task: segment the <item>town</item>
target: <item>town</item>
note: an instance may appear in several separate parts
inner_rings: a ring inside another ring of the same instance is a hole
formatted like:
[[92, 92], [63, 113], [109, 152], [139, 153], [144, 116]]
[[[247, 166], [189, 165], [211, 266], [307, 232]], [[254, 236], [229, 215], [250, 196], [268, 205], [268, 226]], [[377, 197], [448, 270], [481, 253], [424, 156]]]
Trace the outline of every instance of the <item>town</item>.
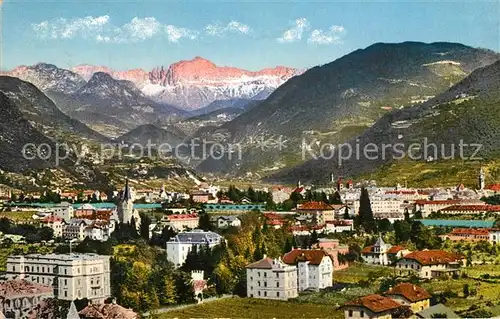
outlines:
[[466, 188], [463, 183], [455, 187], [415, 188], [399, 185], [378, 188], [375, 181], [356, 181], [331, 176], [329, 185], [314, 187], [297, 183], [296, 187], [278, 186], [240, 189], [235, 186], [223, 187], [203, 182], [187, 193], [158, 189], [140, 189], [133, 180], [127, 180], [120, 190], [106, 194], [98, 190], [64, 191], [57, 189], [32, 194], [4, 186], [0, 186], [0, 250], [1, 290], [0, 311], [7, 318], [173, 318], [182, 315], [197, 316], [209, 314], [231, 317], [244, 308], [269, 314], [279, 306], [292, 317], [373, 318], [425, 318], [492, 317], [500, 313], [496, 294], [500, 288], [500, 271], [498, 255], [500, 240], [500, 184], [486, 184], [485, 173], [480, 169], [475, 188]]

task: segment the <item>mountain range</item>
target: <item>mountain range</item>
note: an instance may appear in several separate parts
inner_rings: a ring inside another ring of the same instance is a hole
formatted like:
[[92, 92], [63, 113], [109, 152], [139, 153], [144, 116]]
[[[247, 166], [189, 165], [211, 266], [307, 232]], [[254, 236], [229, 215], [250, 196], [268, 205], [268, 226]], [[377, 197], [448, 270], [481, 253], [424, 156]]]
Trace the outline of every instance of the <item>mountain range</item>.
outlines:
[[[380, 150], [382, 144], [393, 145], [400, 144], [405, 146], [400, 149], [407, 151], [410, 145], [414, 144], [413, 151], [414, 162], [430, 162], [443, 160], [468, 161], [486, 160], [490, 158], [497, 158], [500, 147], [500, 81], [500, 59], [492, 64], [478, 69], [443, 93], [421, 104], [388, 113], [354, 140], [349, 141], [350, 149], [355, 149], [357, 144], [362, 151], [368, 143], [376, 144]], [[391, 162], [397, 164], [398, 159], [405, 159], [391, 147], [384, 156], [365, 157], [353, 158], [339, 162], [338, 148], [330, 160], [321, 159], [309, 161], [299, 166], [285, 170], [269, 178], [271, 180], [294, 180], [300, 178], [318, 182], [325, 182], [325, 178], [332, 173], [336, 176], [351, 176], [373, 171]], [[347, 156], [347, 148], [342, 155]], [[467, 145], [460, 150], [461, 144]], [[427, 147], [427, 158], [424, 152]], [[409, 154], [405, 153], [406, 160]]]
[[[498, 53], [455, 43], [440, 42], [436, 43], [405, 42], [395, 44], [379, 43], [357, 50], [331, 62], [305, 71], [279, 67], [252, 72], [231, 67], [221, 67], [200, 57], [147, 71], [139, 69], [117, 71], [101, 66], [81, 65], [68, 70], [44, 63], [16, 68], [0, 78], [0, 90], [35, 129], [49, 138], [60, 137], [54, 131], [71, 132], [91, 140], [142, 143], [147, 141], [176, 144], [196, 138], [228, 145], [238, 144], [243, 152], [241, 157], [208, 158], [202, 161], [189, 160], [199, 171], [235, 175], [252, 174], [274, 180], [322, 180], [332, 172], [350, 175], [377, 169], [387, 161], [356, 162], [336, 163], [332, 160], [310, 161], [304, 154], [304, 145], [316, 151], [323, 145], [333, 145], [360, 140], [362, 145], [372, 142], [401, 140], [406, 143], [420, 139], [425, 135], [439, 141], [455, 142], [465, 132], [458, 129], [460, 124], [467, 129], [471, 141], [480, 140], [486, 145], [485, 154], [490, 154], [497, 148], [495, 127], [498, 86]], [[199, 158], [198, 150], [186, 150], [187, 155], [193, 153]]]
[[[267, 99], [233, 120], [208, 133], [204, 131], [204, 138], [211, 134], [220, 142], [228, 144], [239, 144], [243, 152], [241, 158], [206, 159], [197, 168], [206, 172], [218, 172], [243, 174], [247, 172], [258, 172], [262, 174], [270, 174], [280, 169], [301, 164], [304, 160], [302, 156], [303, 139], [321, 144], [341, 144], [353, 137], [358, 136], [385, 114], [397, 109], [424, 102], [445, 91], [476, 69], [491, 64], [500, 58], [498, 53], [487, 50], [469, 47], [461, 44], [440, 42], [436, 43], [405, 42], [394, 44], [378, 43], [363, 49], [357, 50], [330, 63], [310, 69], [301, 75], [291, 79], [274, 91]], [[287, 142], [278, 149], [273, 146], [279, 140]], [[263, 148], [261, 141], [268, 143]]]

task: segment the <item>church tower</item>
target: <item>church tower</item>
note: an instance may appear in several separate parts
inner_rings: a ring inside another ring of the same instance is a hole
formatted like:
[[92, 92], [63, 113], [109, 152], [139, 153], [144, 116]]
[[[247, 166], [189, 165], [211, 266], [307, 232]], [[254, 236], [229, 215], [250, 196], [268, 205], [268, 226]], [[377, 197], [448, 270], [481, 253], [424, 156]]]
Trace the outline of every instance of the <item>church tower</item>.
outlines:
[[478, 178], [479, 180], [479, 185], [478, 185], [480, 190], [484, 190], [485, 186], [485, 174], [483, 168], [481, 167]]
[[131, 219], [134, 214], [133, 205], [133, 199], [132, 192], [130, 188], [128, 179], [127, 178], [126, 183], [126, 184], [119, 201], [117, 209], [118, 209], [118, 215], [120, 223], [130, 223]]

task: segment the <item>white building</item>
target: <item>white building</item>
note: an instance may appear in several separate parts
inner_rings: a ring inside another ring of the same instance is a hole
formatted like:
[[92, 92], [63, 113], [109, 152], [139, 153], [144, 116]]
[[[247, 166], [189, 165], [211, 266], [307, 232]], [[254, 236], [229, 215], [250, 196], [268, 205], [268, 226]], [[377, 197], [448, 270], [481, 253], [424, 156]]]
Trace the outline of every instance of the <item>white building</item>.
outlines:
[[352, 231], [353, 229], [353, 221], [351, 220], [335, 220], [331, 221], [326, 221], [325, 228], [325, 233], [337, 233], [347, 231]]
[[165, 216], [165, 220], [168, 226], [170, 226], [174, 229], [178, 231], [181, 231], [187, 229], [194, 229], [198, 227], [199, 225], [199, 218], [198, 214], [194, 213], [190, 214], [174, 214]]
[[55, 238], [59, 238], [63, 236], [63, 231], [66, 224], [65, 220], [61, 217], [54, 215], [48, 215], [40, 221], [43, 226], [51, 228], [53, 231], [53, 235]]
[[265, 256], [262, 260], [258, 261], [246, 266], [247, 286], [247, 297], [253, 298], [276, 299], [286, 300], [290, 298], [298, 297], [297, 274], [297, 267], [285, 264], [285, 263], [278, 259], [273, 259]]
[[312, 249], [308, 250], [298, 249], [293, 249], [283, 256], [283, 262], [289, 265], [293, 265], [297, 267], [297, 271], [298, 287], [299, 291], [303, 291], [309, 289], [317, 290], [332, 286], [333, 276], [333, 262], [329, 255], [325, 253], [322, 249]]
[[459, 275], [461, 266], [463, 266], [465, 262], [465, 258], [460, 255], [440, 250], [425, 250], [421, 251], [417, 251], [404, 255], [401, 259], [396, 262], [395, 266], [396, 272], [400, 275], [408, 275], [415, 274], [422, 278], [428, 279], [440, 277], [450, 277], [454, 275]]
[[166, 244], [167, 255], [167, 259], [175, 265], [175, 267], [180, 267], [185, 261], [188, 253], [195, 247], [199, 249], [205, 246], [212, 248], [220, 244], [224, 239], [223, 237], [213, 232], [196, 229], [195, 230], [178, 233], [175, 237], [171, 238]]
[[220, 229], [225, 229], [231, 227], [240, 227], [241, 225], [241, 219], [238, 217], [233, 215], [230, 215], [226, 216], [219, 216], [217, 219], [217, 227]]
[[500, 244], [500, 229], [493, 229], [489, 231], [489, 242], [493, 244]]
[[64, 240], [70, 240], [75, 239], [79, 241], [83, 241], [84, 240], [86, 236], [85, 229], [93, 223], [89, 220], [83, 219], [71, 219], [67, 225], [63, 228], [63, 232], [62, 232]]
[[8, 257], [6, 268], [6, 276], [8, 280], [19, 279], [24, 279], [34, 283], [50, 286], [54, 289], [54, 297], [64, 300], [72, 300], [86, 298], [94, 302], [104, 302], [104, 300], [111, 296], [110, 281], [110, 265], [109, 261], [110, 257], [96, 254], [33, 254], [29, 255], [16, 255]]
[[401, 257], [405, 254], [410, 252], [401, 246], [394, 246], [385, 243], [381, 237], [379, 237], [375, 244], [367, 247], [363, 248], [361, 255], [363, 259], [366, 263], [371, 264], [389, 265], [393, 263], [397, 259]]
[[74, 218], [74, 209], [72, 205], [70, 203], [66, 202], [61, 202], [63, 203], [58, 204], [52, 208], [53, 215], [57, 216], [63, 219], [68, 223], [70, 219]]

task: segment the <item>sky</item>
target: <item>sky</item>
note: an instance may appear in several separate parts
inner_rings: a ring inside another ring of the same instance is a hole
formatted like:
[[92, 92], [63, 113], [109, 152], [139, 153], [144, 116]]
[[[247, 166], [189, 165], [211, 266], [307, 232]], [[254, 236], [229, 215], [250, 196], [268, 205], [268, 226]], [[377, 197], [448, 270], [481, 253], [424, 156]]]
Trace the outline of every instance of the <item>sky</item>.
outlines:
[[376, 42], [395, 42], [414, 41], [431, 42], [442, 41], [453, 42], [500, 51], [500, 1], [449, 1], [445, 2], [427, 1], [410, 2], [406, 1], [265, 1], [261, 0], [245, 1], [151, 1], [89, 0], [85, 1], [67, 0], [4, 0], [0, 8], [2, 31], [0, 66], [1, 70], [9, 70], [19, 65], [29, 65], [41, 62], [51, 63], [66, 69], [81, 64], [103, 65], [119, 70], [142, 68], [148, 70], [160, 65], [167, 66], [180, 60], [189, 60], [199, 55], [217, 64], [255, 70], [279, 65], [300, 68], [306, 68], [327, 63], [357, 49], [364, 48]]

